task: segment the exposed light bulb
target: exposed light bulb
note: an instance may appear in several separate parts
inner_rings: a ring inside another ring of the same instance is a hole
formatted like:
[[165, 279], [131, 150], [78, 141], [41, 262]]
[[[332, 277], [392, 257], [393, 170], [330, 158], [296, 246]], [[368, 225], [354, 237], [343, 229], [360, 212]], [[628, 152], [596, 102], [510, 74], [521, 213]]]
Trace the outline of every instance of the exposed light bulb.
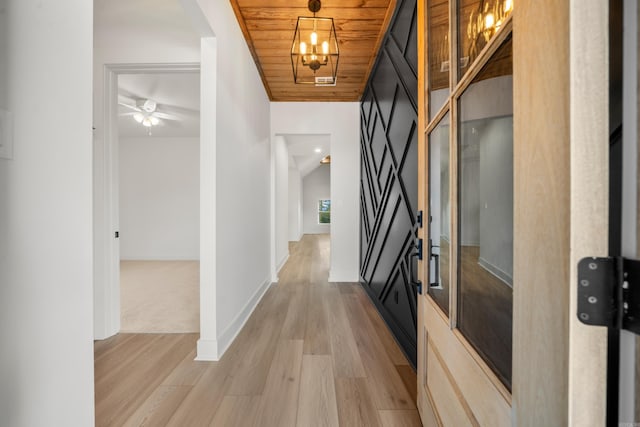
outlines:
[[321, 153], [322, 149], [321, 151], [321, 148], [315, 148], [314, 152], [315, 151], [317, 153]]
[[138, 112], [139, 113], [134, 113], [133, 117], [136, 122], [141, 123], [142, 123], [143, 119], [144, 119], [144, 115]]
[[322, 50], [324, 55], [327, 55], [329, 52], [329, 45], [328, 41], [324, 41], [322, 44]]
[[311, 33], [310, 38], [312, 46], [316, 46], [317, 45], [317, 41], [318, 37], [316, 32], [315, 31]]
[[152, 125], [152, 124], [151, 120], [147, 117], [145, 117], [142, 122], [142, 125], [146, 127], [151, 127]]
[[513, 7], [513, 1], [511, 0], [505, 0], [504, 9], [505, 12], [507, 13], [511, 11]]
[[160, 121], [157, 117], [153, 116], [151, 116], [150, 119], [151, 124], [154, 126], [158, 125]]
[[493, 13], [488, 13], [485, 17], [485, 23], [484, 21], [485, 27], [485, 29], [491, 29], [494, 25], [495, 23], [495, 19]]
[[300, 42], [299, 49], [300, 47], [300, 53], [303, 55], [305, 55], [307, 50], [307, 46], [305, 42]]

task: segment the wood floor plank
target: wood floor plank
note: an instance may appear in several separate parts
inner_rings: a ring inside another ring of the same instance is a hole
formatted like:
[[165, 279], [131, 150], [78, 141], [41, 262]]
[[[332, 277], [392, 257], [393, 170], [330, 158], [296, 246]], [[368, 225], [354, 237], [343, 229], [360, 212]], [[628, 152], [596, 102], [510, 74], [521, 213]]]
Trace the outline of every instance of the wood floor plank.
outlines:
[[164, 335], [156, 334], [138, 334], [134, 335], [130, 334], [122, 334], [126, 339], [115, 344], [114, 347], [108, 349], [105, 354], [100, 356], [99, 363], [95, 364], [94, 373], [94, 377], [96, 384], [106, 381], [110, 378], [118, 377], [121, 375], [120, 371], [126, 369], [128, 361], [143, 358], [149, 352], [155, 342], [162, 339]]
[[279, 342], [277, 351], [270, 369], [264, 392], [261, 398], [256, 418], [259, 425], [267, 427], [279, 427], [294, 426], [296, 422], [303, 350], [303, 342], [299, 340], [284, 340]]
[[176, 386], [162, 385], [157, 388], [154, 391], [138, 409], [128, 418], [124, 424], [125, 427], [154, 426], [166, 425], [169, 420], [173, 415], [176, 409], [181, 403], [192, 388], [191, 386]]
[[247, 342], [243, 350], [236, 355], [238, 359], [237, 367], [231, 372], [232, 380], [228, 395], [257, 395], [262, 394], [267, 378], [268, 372], [275, 353], [277, 344], [289, 303], [287, 295], [281, 292], [275, 292], [270, 309], [270, 315], [263, 318], [252, 331], [249, 337], [244, 337], [240, 339]]
[[338, 417], [336, 397], [332, 363], [332, 356], [318, 355], [304, 355], [302, 363], [302, 371], [297, 414], [297, 427], [305, 427], [313, 425], [318, 426], [338, 426]]
[[416, 373], [411, 366], [403, 365], [396, 365], [395, 367], [412, 399], [413, 402], [417, 402], [417, 378]]
[[422, 424], [417, 410], [381, 410], [379, 413], [383, 427], [421, 427]]
[[168, 422], [166, 426], [179, 427], [199, 427], [209, 425], [222, 402], [229, 387], [230, 380], [226, 371], [220, 364], [212, 364], [203, 374], [178, 407], [173, 415]]
[[103, 340], [98, 340], [94, 341], [94, 361], [96, 362], [100, 361], [105, 357], [113, 353], [119, 351], [121, 345], [125, 345], [130, 340], [134, 339], [137, 336], [134, 334], [117, 334], [113, 336]]
[[165, 377], [158, 375], [158, 366], [161, 372], [167, 372], [175, 368], [185, 355], [194, 345], [193, 337], [189, 335], [162, 335], [151, 352], [144, 357], [136, 360], [132, 364], [132, 369], [125, 371], [122, 376], [115, 378], [101, 385], [100, 393], [109, 393], [104, 399], [97, 397], [96, 404], [96, 417], [99, 421], [98, 425], [110, 425], [121, 426], [153, 392]]
[[339, 422], [341, 426], [358, 427], [377, 427], [381, 426], [381, 422], [379, 418], [378, 413], [368, 388], [368, 381], [364, 378], [336, 378], [336, 393], [338, 405]]
[[384, 348], [394, 365], [409, 365], [409, 362], [397, 343], [386, 324], [365, 292], [359, 284], [355, 290], [355, 295], [357, 296], [366, 312], [369, 319], [374, 326], [376, 333], [383, 344]]
[[225, 396], [210, 425], [212, 427], [235, 426], [251, 426], [255, 424], [256, 410], [260, 397], [258, 396]]
[[411, 398], [392, 362], [387, 354], [359, 300], [353, 297], [345, 296], [345, 307], [350, 320], [358, 347], [369, 382], [371, 391], [378, 409], [415, 409], [415, 404]]
[[363, 377], [366, 375], [344, 306], [340, 292], [336, 287], [327, 292], [326, 297], [322, 299], [328, 321], [329, 333], [334, 370], [336, 378], [349, 377]]
[[195, 385], [196, 383], [212, 362], [198, 361], [195, 360], [196, 354], [196, 350], [194, 347], [187, 355], [165, 379], [162, 383], [163, 385], [170, 386]]
[[308, 290], [304, 288], [300, 288], [292, 291], [291, 298], [286, 317], [282, 329], [280, 339], [287, 339], [300, 340], [304, 339], [306, 327], [307, 315]]
[[304, 341], [304, 354], [327, 355], [331, 354], [331, 347], [329, 339], [328, 324], [326, 313], [322, 301], [324, 294], [323, 290], [317, 286], [310, 286], [307, 299], [307, 317]]

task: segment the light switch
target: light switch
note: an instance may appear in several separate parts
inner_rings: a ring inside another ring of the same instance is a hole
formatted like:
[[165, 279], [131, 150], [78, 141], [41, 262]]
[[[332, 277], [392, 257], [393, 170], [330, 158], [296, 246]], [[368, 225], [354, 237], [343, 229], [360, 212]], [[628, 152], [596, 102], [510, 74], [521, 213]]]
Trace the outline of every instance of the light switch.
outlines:
[[13, 117], [12, 113], [6, 110], [0, 109], [0, 159], [12, 159], [13, 155]]

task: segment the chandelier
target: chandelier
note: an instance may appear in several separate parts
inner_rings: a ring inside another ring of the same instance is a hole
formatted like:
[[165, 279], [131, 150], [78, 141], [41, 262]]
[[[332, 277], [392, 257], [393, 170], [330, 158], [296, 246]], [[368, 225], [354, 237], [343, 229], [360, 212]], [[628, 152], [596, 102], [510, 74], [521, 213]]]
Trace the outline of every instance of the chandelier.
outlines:
[[291, 59], [295, 84], [312, 84], [318, 86], [335, 86], [336, 82], [339, 53], [333, 18], [316, 17], [316, 13], [321, 9], [321, 0], [308, 0], [308, 9], [313, 13], [313, 17], [298, 17], [291, 50]]

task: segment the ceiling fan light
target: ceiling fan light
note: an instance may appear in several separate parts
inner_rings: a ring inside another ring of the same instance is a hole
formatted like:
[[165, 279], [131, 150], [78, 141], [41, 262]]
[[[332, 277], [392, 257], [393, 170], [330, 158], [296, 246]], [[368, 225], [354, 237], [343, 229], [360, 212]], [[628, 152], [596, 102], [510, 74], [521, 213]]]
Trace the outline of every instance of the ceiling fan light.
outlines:
[[142, 123], [144, 119], [144, 115], [140, 113], [134, 113], [133, 117], [136, 122], [141, 123]]
[[153, 116], [151, 116], [150, 119], [152, 125], [154, 126], [158, 125], [160, 121], [157, 117]]
[[142, 106], [142, 109], [147, 112], [151, 113], [151, 112], [155, 111], [156, 107], [156, 102], [148, 99], [146, 100], [145, 100]]
[[145, 117], [142, 122], [142, 125], [146, 127], [150, 127], [152, 126], [152, 122], [150, 118], [146, 117]]

